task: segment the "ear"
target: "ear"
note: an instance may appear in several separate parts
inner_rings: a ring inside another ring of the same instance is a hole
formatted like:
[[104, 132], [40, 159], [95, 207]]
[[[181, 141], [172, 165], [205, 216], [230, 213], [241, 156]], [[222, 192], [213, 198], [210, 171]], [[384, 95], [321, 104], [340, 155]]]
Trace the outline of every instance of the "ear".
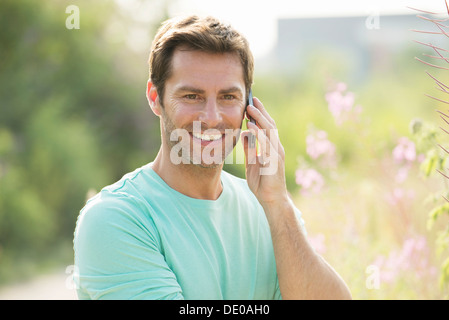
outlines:
[[148, 80], [147, 87], [146, 95], [150, 106], [155, 115], [160, 116], [161, 114], [161, 107], [159, 102], [159, 98], [156, 87], [155, 87], [151, 81], [152, 80]]

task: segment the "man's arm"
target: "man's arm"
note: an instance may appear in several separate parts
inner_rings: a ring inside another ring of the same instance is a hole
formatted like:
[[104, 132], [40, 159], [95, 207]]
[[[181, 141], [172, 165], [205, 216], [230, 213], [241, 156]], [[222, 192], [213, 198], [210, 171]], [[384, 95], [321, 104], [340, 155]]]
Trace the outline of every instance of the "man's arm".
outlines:
[[272, 236], [279, 282], [281, 293], [283, 299], [351, 299], [351, 295], [345, 283], [329, 264], [320, 256], [314, 250], [307, 241], [304, 231], [298, 220], [291, 202], [287, 198], [284, 203], [263, 206], [268, 219]]
[[255, 151], [255, 146], [250, 146], [248, 142], [248, 132], [243, 132], [243, 140], [246, 157], [246, 175], [249, 187], [256, 196], [264, 209], [270, 228], [273, 243], [280, 289], [283, 299], [351, 299], [351, 294], [343, 280], [327, 262], [315, 252], [308, 242], [295, 213], [295, 208], [288, 195], [285, 180], [284, 150], [280, 142], [275, 123], [259, 100], [254, 98], [254, 107], [248, 106], [247, 113], [256, 120], [257, 125], [248, 122], [248, 129], [256, 135], [260, 146], [259, 155]]

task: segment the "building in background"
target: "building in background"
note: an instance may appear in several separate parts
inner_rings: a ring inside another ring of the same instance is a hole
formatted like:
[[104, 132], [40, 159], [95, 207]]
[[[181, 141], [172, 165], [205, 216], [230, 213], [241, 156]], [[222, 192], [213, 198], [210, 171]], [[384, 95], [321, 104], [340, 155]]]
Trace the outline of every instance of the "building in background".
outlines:
[[[285, 73], [294, 72], [300, 74], [307, 69], [307, 64], [313, 59], [313, 55], [325, 56], [329, 59], [334, 59], [335, 64], [346, 63], [350, 68], [350, 77], [357, 81], [362, 80], [375, 70], [389, 69], [394, 68], [395, 58], [397, 54], [409, 49], [411, 53], [430, 52], [433, 51], [413, 41], [417, 40], [427, 43], [443, 46], [448, 40], [445, 36], [419, 33], [413, 32], [412, 29], [434, 31], [440, 31], [433, 23], [420, 19], [415, 15], [380, 15], [375, 14], [368, 16], [333, 17], [278, 19], [277, 43], [271, 54], [261, 61], [257, 67], [267, 70], [275, 69]], [[413, 56], [409, 57], [413, 63]]]

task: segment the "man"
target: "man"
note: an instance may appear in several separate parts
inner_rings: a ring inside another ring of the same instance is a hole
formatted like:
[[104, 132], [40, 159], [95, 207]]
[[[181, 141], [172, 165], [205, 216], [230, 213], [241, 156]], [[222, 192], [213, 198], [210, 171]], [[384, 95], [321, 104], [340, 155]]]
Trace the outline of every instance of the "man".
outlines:
[[[79, 216], [75, 233], [74, 247], [77, 270], [78, 295], [80, 299], [349, 299], [350, 294], [341, 277], [308, 245], [299, 212], [289, 198], [285, 183], [284, 152], [277, 133], [275, 123], [257, 97], [247, 106], [247, 99], [253, 78], [253, 59], [246, 40], [237, 31], [215, 19], [190, 17], [165, 21], [154, 40], [150, 56], [150, 78], [147, 89], [147, 97], [152, 111], [160, 118], [161, 134], [161, 147], [154, 161], [126, 175], [118, 182], [105, 188], [85, 205]], [[241, 135], [245, 152], [246, 180], [236, 178], [222, 170], [224, 160]], [[245, 113], [257, 123], [247, 122], [248, 130], [240, 132]], [[258, 138], [260, 148], [256, 154], [256, 144], [249, 143], [252, 133]], [[267, 167], [276, 168], [262, 174]]]

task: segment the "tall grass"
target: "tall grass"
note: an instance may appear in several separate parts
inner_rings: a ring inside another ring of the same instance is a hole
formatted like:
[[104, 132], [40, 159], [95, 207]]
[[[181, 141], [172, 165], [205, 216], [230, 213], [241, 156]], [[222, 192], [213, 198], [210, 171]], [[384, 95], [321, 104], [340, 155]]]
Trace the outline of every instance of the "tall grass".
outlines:
[[[317, 250], [339, 271], [350, 287], [354, 298], [359, 299], [437, 299], [443, 297], [438, 283], [438, 266], [440, 262], [435, 253], [435, 233], [426, 229], [428, 207], [424, 204], [430, 191], [436, 192], [441, 186], [437, 176], [427, 180], [420, 172], [425, 156], [420, 154], [411, 134], [401, 135], [400, 131], [390, 136], [386, 132], [382, 142], [376, 140], [376, 136], [371, 127], [361, 125], [369, 122], [368, 116], [354, 98], [354, 94], [346, 90], [346, 86], [340, 82], [334, 90], [327, 93], [328, 112], [334, 118], [336, 127], [352, 134], [353, 139], [359, 141], [350, 143], [355, 148], [349, 151], [323, 129], [307, 132], [305, 140], [305, 156], [300, 162], [296, 171], [296, 182], [301, 188], [294, 194], [297, 206], [303, 211], [310, 240]], [[305, 170], [313, 171], [314, 174], [304, 175]], [[344, 158], [351, 158], [344, 163]]]
[[[438, 146], [434, 146], [429, 149], [425, 169], [428, 174], [433, 170], [438, 171], [445, 180], [441, 193], [443, 193], [442, 198], [446, 201], [437, 204], [430, 213], [428, 224], [430, 228], [434, 227], [435, 221], [441, 221], [442, 216], [446, 214], [445, 219], [449, 214], [449, 202], [448, 198], [449, 189], [448, 182], [449, 176], [446, 172], [446, 165], [449, 152], [445, 143], [440, 138], [437, 142]], [[448, 250], [449, 244], [449, 222], [447, 222], [439, 228], [435, 228], [438, 232], [438, 236], [436, 240], [437, 250], [440, 256], [445, 257], [441, 265], [440, 286], [447, 294], [449, 298], [449, 254]], [[445, 24], [449, 19], [449, 7], [446, 0], [445, 2], [447, 13], [441, 14], [415, 9], [420, 13], [417, 17], [426, 21], [432, 29], [426, 30], [413, 30], [418, 33], [423, 33], [432, 34], [436, 36], [443, 37], [447, 40], [449, 37], [449, 26]], [[431, 43], [417, 42], [431, 49], [431, 54], [424, 54], [425, 59], [415, 58], [432, 69], [443, 70], [445, 77], [449, 69], [449, 57], [447, 56], [448, 48], [442, 48]], [[427, 96], [441, 104], [447, 105], [449, 102], [446, 96], [449, 92], [449, 85], [439, 79], [443, 79], [426, 70], [427, 75], [433, 80], [435, 84], [440, 96], [427, 94]], [[446, 135], [449, 135], [449, 116], [447, 111], [443, 111], [437, 110], [443, 123], [441, 129]]]

